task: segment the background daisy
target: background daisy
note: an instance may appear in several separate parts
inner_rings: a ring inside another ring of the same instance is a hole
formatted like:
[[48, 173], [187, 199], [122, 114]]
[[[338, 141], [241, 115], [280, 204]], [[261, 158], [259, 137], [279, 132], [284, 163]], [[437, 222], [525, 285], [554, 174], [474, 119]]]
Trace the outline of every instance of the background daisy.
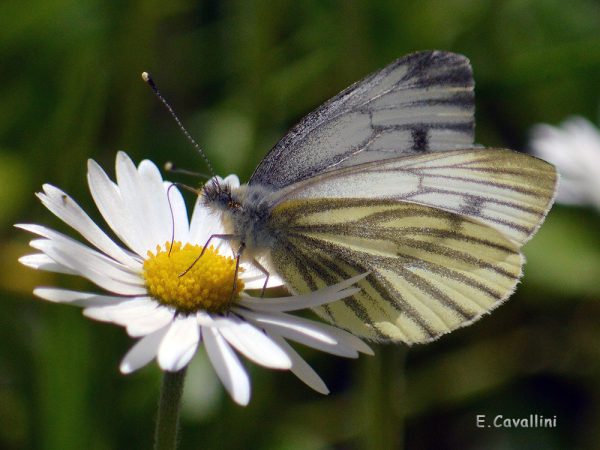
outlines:
[[571, 117], [556, 127], [545, 124], [536, 125], [532, 130], [530, 144], [533, 154], [540, 158], [555, 164], [561, 176], [557, 200], [564, 203], [591, 206], [600, 210], [600, 131], [590, 122], [582, 117]]

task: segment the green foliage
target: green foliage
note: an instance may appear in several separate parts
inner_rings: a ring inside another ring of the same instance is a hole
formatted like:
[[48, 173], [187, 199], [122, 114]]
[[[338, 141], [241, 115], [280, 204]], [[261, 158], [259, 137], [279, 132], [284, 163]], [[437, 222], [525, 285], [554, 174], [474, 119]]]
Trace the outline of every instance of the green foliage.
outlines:
[[[178, 166], [206, 172], [201, 160], [141, 80], [139, 73], [149, 70], [222, 176], [235, 171], [246, 179], [263, 155], [296, 120], [350, 83], [410, 51], [436, 48], [464, 53], [471, 59], [477, 84], [477, 142], [525, 150], [529, 128], [536, 122], [555, 123], [574, 113], [596, 121], [600, 94], [600, 4], [591, 0], [545, 0], [305, 1], [143, 1], [5, 0], [0, 3], [0, 221], [2, 225], [0, 333], [0, 448], [83, 449], [150, 448], [160, 375], [154, 364], [127, 378], [118, 373], [118, 362], [132, 342], [121, 330], [81, 318], [77, 310], [36, 301], [30, 293], [34, 286], [53, 284], [89, 289], [66, 277], [38, 273], [19, 267], [15, 258], [28, 252], [26, 235], [11, 228], [13, 222], [34, 222], [65, 229], [39, 205], [33, 194], [46, 181], [67, 190], [95, 217], [85, 183], [85, 161], [93, 157], [110, 171], [116, 150], [125, 149], [135, 160], [174, 161]], [[408, 351], [405, 382], [397, 365], [377, 359], [355, 362], [304, 352], [333, 390], [328, 398], [311, 392], [288, 374], [252, 367], [253, 401], [244, 410], [227, 399], [199, 355], [188, 376], [181, 448], [239, 448], [300, 449], [356, 448], [377, 441], [377, 424], [365, 419], [365, 410], [380, 416], [382, 437], [400, 433], [399, 418], [404, 415], [407, 448], [598, 448], [600, 434], [596, 425], [600, 414], [600, 250], [598, 213], [584, 208], [555, 208], [537, 237], [526, 248], [525, 278], [516, 295], [489, 318], [431, 344]], [[559, 417], [557, 429], [477, 429], [476, 414], [526, 416], [535, 413]], [[370, 374], [391, 379], [387, 392], [392, 396], [400, 383], [406, 385], [405, 395], [387, 398]], [[398, 351], [375, 349], [391, 360], [404, 358]]]

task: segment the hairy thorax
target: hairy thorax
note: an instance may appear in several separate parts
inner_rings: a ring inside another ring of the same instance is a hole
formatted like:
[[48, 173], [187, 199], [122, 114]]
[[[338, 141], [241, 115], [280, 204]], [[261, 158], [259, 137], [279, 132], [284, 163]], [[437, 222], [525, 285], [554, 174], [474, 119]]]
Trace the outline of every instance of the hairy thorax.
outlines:
[[237, 187], [232, 187], [228, 185], [211, 181], [204, 187], [203, 197], [205, 205], [214, 212], [219, 214], [226, 232], [235, 235], [235, 240], [244, 245], [247, 256], [259, 256], [274, 246], [276, 238], [269, 226], [271, 208], [269, 197], [272, 191], [265, 187], [244, 185]]

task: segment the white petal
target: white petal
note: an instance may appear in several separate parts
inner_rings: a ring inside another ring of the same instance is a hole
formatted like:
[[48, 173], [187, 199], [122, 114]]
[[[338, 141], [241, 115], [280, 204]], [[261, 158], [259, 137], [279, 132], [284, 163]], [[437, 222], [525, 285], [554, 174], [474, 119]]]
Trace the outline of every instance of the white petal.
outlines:
[[167, 325], [173, 318], [173, 312], [167, 308], [159, 307], [152, 313], [129, 318], [126, 326], [126, 330], [129, 335], [133, 337], [140, 337], [151, 333]]
[[368, 275], [368, 272], [348, 279], [340, 283], [305, 294], [276, 298], [260, 298], [245, 296], [237, 303], [241, 306], [247, 307], [251, 310], [272, 312], [279, 311], [291, 311], [314, 307], [333, 302], [352, 295], [358, 292], [359, 288], [353, 288], [345, 289], [359, 281]]
[[[138, 233], [138, 237], [144, 249], [143, 255], [148, 251], [154, 251], [157, 244], [163, 244], [170, 240], [171, 227], [166, 228], [160, 225], [164, 219], [169, 219], [168, 204], [161, 180], [159, 188], [156, 178], [143, 176], [124, 152], [118, 152], [117, 157], [116, 168], [117, 182], [123, 201], [123, 206], [130, 217], [132, 228]], [[157, 214], [161, 216], [157, 220]]]
[[[151, 240], [154, 245], [171, 241], [173, 234], [172, 216], [162, 178], [158, 169], [152, 162], [145, 160], [140, 163], [138, 168], [139, 192], [139, 196], [144, 215], [143, 217], [151, 231], [152, 235]], [[175, 190], [176, 188], [171, 189], [171, 191]]]
[[232, 311], [237, 313], [244, 317], [252, 320], [259, 324], [261, 327], [265, 324], [293, 330], [319, 340], [325, 343], [332, 344], [337, 344], [336, 339], [325, 332], [321, 328], [324, 324], [306, 319], [287, 314], [280, 313], [264, 314], [240, 309], [233, 307]]
[[159, 348], [157, 360], [161, 368], [168, 371], [178, 371], [187, 365], [195, 353], [200, 337], [200, 328], [192, 315], [188, 317], [176, 317], [173, 321], [168, 331]]
[[71, 274], [69, 275], [77, 274], [77, 272], [57, 263], [45, 254], [33, 254], [29, 255], [26, 255], [19, 258], [18, 261], [22, 264], [33, 269], [49, 271], [58, 273]]
[[202, 330], [203, 339], [208, 356], [217, 374], [224, 386], [235, 402], [241, 405], [247, 405], [250, 399], [250, 382], [247, 373], [237, 357], [225, 340], [219, 333], [217, 329], [209, 327], [203, 327]]
[[31, 246], [43, 252], [58, 263], [71, 269], [106, 290], [115, 293], [123, 295], [141, 295], [146, 294], [146, 289], [141, 283], [133, 284], [114, 279], [104, 273], [104, 269], [108, 271], [107, 267], [100, 258], [86, 258], [85, 252], [75, 252], [72, 247], [68, 249], [73, 253], [68, 253], [58, 246], [47, 240], [37, 240], [30, 243]]
[[117, 182], [121, 195], [126, 213], [130, 215], [131, 219], [131, 224], [138, 234], [141, 242], [145, 251], [151, 250], [154, 251], [156, 244], [160, 243], [157, 239], [154, 227], [147, 214], [147, 207], [139, 176], [137, 169], [129, 157], [123, 152], [118, 152], [116, 160], [116, 172]]
[[234, 316], [229, 316], [231, 317], [215, 319], [216, 324], [227, 322], [226, 326], [219, 326], [219, 331], [224, 338], [235, 348], [245, 356], [256, 363], [266, 367], [277, 369], [291, 369], [292, 363], [289, 357], [283, 349], [279, 346], [262, 331]]
[[291, 372], [295, 374], [300, 380], [316, 391], [322, 394], [329, 394], [329, 390], [323, 381], [310, 365], [281, 337], [276, 335], [270, 337], [283, 349], [284, 349], [291, 359], [292, 363]]
[[123, 359], [120, 365], [120, 371], [125, 374], [130, 373], [148, 364], [156, 355], [161, 342], [170, 327], [165, 327], [152, 333], [139, 340], [128, 352]]
[[98, 306], [107, 306], [119, 304], [125, 302], [133, 300], [129, 297], [111, 296], [99, 295], [94, 293], [90, 293], [74, 291], [62, 289], [40, 287], [33, 290], [33, 294], [45, 300], [57, 303], [66, 303], [87, 308]]
[[116, 305], [106, 305], [94, 306], [84, 309], [84, 316], [101, 321], [114, 323], [123, 326], [127, 326], [129, 322], [137, 317], [153, 315], [155, 314], [160, 315], [164, 314], [161, 309], [169, 311], [168, 309], [157, 305], [155, 302], [147, 297], [133, 297], [129, 301], [120, 303]]
[[372, 349], [363, 341], [359, 338], [351, 333], [344, 330], [327, 324], [323, 324], [326, 328], [327, 333], [335, 337], [338, 342], [338, 344], [347, 346], [353, 348], [359, 352], [369, 355], [373, 355], [374, 353]]
[[[200, 196], [196, 201], [191, 220], [189, 235], [189, 242], [197, 245], [204, 246], [211, 236], [217, 234], [224, 234], [229, 232], [232, 230], [225, 230], [218, 214], [214, 213], [202, 204], [202, 199]], [[227, 243], [222, 239], [213, 238], [210, 243], [212, 245], [217, 249]]]
[[185, 202], [181, 193], [172, 182], [164, 182], [163, 185], [171, 208], [169, 212], [169, 233], [172, 234], [174, 241], [186, 242], [190, 242], [189, 235], [189, 221], [187, 213], [187, 208]]
[[[71, 256], [78, 259], [84, 264], [95, 267], [99, 272], [116, 280], [131, 284], [142, 285], [143, 281], [140, 275], [142, 268], [140, 261], [135, 261], [135, 268], [120, 263], [100, 253], [65, 235], [40, 225], [28, 224], [18, 225], [18, 227], [30, 232], [47, 238], [47, 240], [33, 241], [32, 247], [37, 248], [38, 242], [46, 242], [45, 246], [50, 245]], [[73, 267], [72, 270], [77, 271], [77, 267]]]
[[38, 193], [37, 196], [47, 208], [59, 218], [78, 232], [93, 245], [101, 251], [117, 261], [128, 266], [135, 266], [136, 262], [133, 258], [106, 235], [92, 220], [75, 201], [61, 190], [46, 183], [43, 187], [44, 193]]
[[330, 328], [335, 328], [321, 323], [281, 313], [265, 316], [247, 311], [242, 311], [234, 308], [235, 311], [251, 320], [260, 327], [265, 329], [270, 335], [280, 335], [284, 337], [322, 351], [345, 357], [354, 358], [358, 357], [358, 352], [354, 347], [338, 341], [337, 336], [333, 336], [330, 332]]
[[136, 226], [138, 222], [133, 220], [131, 213], [125, 206], [118, 186], [112, 182], [100, 166], [94, 160], [88, 160], [88, 183], [91, 194], [98, 208], [104, 219], [119, 238], [123, 242], [133, 251], [143, 258], [146, 258], [146, 250]]
[[220, 179], [220, 177], [216, 177], [219, 178], [222, 184], [225, 184], [230, 186], [230, 188], [237, 188], [240, 186], [240, 182], [238, 176], [234, 174], [230, 174], [223, 179]]
[[212, 326], [214, 325], [214, 321], [212, 317], [207, 313], [203, 311], [198, 311], [196, 314], [196, 319], [199, 325], [203, 327], [206, 326]]
[[[266, 278], [265, 274], [251, 263], [246, 263], [241, 266], [244, 270], [240, 272], [239, 278], [244, 282], [245, 289], [262, 289]], [[270, 272], [267, 288], [271, 288], [284, 285], [284, 283], [280, 276], [274, 272]]]

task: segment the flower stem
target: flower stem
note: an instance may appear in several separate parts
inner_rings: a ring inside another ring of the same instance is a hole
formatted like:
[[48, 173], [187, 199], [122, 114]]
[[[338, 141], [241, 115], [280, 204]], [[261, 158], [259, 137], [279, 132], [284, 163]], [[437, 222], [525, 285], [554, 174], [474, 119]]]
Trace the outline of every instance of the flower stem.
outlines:
[[398, 450], [404, 448], [404, 416], [403, 409], [405, 405], [405, 376], [404, 372], [405, 366], [406, 348], [402, 346], [382, 345], [376, 349], [373, 357], [364, 358], [361, 374], [362, 391], [359, 395], [359, 410], [363, 412], [362, 416], [363, 420], [362, 444], [364, 449], [388, 449]]
[[177, 448], [178, 442], [179, 416], [184, 383], [187, 367], [177, 372], [171, 372], [165, 371], [163, 376], [157, 415], [156, 421], [154, 450], [173, 450]]

